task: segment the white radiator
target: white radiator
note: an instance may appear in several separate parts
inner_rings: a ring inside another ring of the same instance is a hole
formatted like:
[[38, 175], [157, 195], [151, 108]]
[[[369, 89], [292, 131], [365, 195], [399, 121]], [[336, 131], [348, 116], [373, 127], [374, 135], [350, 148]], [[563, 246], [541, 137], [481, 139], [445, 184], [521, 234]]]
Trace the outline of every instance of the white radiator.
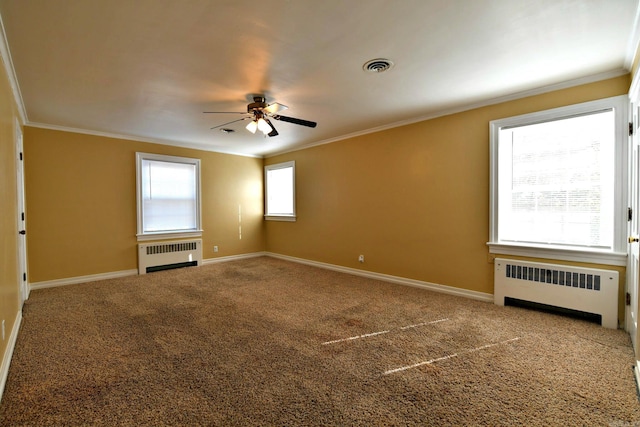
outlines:
[[202, 239], [194, 240], [159, 242], [138, 245], [138, 268], [139, 274], [145, 274], [148, 272], [175, 267], [179, 267], [202, 264]]
[[601, 316], [601, 326], [616, 329], [618, 325], [618, 297], [619, 275], [617, 271], [593, 269], [569, 266], [529, 262], [495, 258], [494, 303], [498, 305], [505, 305], [505, 297], [594, 314]]

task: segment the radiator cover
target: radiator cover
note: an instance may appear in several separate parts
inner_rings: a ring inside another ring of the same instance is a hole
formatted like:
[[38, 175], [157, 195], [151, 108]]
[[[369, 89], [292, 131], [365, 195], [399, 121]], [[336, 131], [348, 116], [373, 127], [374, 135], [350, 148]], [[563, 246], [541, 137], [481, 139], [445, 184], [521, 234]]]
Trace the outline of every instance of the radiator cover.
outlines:
[[602, 326], [614, 329], [618, 328], [618, 304], [619, 272], [611, 270], [603, 270], [561, 265], [520, 261], [496, 258], [494, 272], [494, 303], [498, 305], [505, 305], [505, 297], [600, 315]]
[[157, 269], [164, 266], [170, 267], [173, 266], [198, 265], [202, 265], [202, 239], [190, 240], [157, 242], [142, 244], [138, 244], [138, 270], [139, 274], [145, 274], [150, 271]]

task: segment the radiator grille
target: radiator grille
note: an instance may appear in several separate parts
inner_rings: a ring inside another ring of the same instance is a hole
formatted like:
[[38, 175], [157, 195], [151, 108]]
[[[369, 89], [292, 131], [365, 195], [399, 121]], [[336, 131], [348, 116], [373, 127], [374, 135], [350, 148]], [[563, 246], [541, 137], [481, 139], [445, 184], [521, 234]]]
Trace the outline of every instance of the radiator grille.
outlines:
[[148, 272], [191, 265], [202, 265], [202, 239], [191, 240], [156, 242], [148, 244], [138, 244], [138, 270], [139, 274], [145, 274]]
[[537, 282], [555, 285], [572, 287], [596, 291], [601, 291], [601, 276], [598, 274], [591, 274], [568, 271], [534, 267], [510, 264], [506, 264], [505, 273], [507, 278]]
[[600, 316], [601, 324], [609, 328], [618, 328], [619, 272], [614, 270], [590, 268], [575, 266], [496, 258], [494, 269], [494, 302], [499, 305], [504, 305], [506, 300], [514, 300]]
[[174, 243], [170, 243], [151, 245], [146, 247], [146, 254], [149, 255], [166, 253], [196, 250], [197, 246], [197, 242], [193, 241], [188, 242]]

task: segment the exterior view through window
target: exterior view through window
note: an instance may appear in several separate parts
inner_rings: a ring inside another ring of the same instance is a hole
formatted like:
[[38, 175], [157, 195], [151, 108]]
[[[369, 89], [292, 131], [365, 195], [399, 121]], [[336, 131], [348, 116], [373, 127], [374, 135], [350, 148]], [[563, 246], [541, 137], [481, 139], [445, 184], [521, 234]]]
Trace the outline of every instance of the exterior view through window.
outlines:
[[295, 162], [292, 161], [273, 165], [265, 166], [265, 218], [269, 219], [293, 221], [296, 215], [295, 210]]
[[500, 162], [499, 237], [501, 241], [526, 242], [593, 247], [611, 249], [613, 244], [613, 224], [614, 208], [613, 204], [614, 160], [614, 114], [611, 110], [582, 116], [500, 130], [500, 143], [499, 154]]
[[[625, 131], [627, 120], [627, 101], [625, 95], [491, 122], [491, 182], [490, 247], [493, 253], [508, 253], [535, 256], [551, 255], [544, 250], [572, 252], [609, 254], [620, 257], [626, 254], [625, 228], [627, 159], [627, 137]], [[530, 248], [539, 252], [522, 253], [521, 248]], [[515, 248], [521, 252], [509, 252]]]

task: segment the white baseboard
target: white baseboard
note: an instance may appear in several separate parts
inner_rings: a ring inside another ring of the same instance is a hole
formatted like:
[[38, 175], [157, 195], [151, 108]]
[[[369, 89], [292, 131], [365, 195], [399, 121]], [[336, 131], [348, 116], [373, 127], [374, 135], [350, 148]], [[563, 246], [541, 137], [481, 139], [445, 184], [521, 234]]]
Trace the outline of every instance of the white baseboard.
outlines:
[[22, 310], [19, 310], [16, 316], [15, 322], [10, 334], [6, 349], [2, 359], [2, 363], [0, 366], [0, 401], [1, 401], [4, 391], [9, 372], [9, 369], [18, 335], [18, 332], [20, 328], [22, 319]]
[[346, 267], [320, 262], [273, 253], [267, 251], [266, 255], [272, 257], [322, 268], [364, 277], [387, 282], [415, 287], [452, 295], [464, 297], [487, 302], [493, 302], [493, 294], [469, 290], [407, 278], [368, 271]]
[[137, 269], [132, 269], [130, 270], [126, 270], [82, 276], [37, 282], [30, 283], [30, 290], [40, 289], [67, 285], [83, 283], [129, 276], [130, 276], [139, 274]]
[[[412, 279], [346, 267], [300, 258], [269, 252], [256, 252], [244, 254], [236, 255], [205, 259], [201, 264], [205, 265], [264, 256], [268, 256], [285, 260], [340, 272], [398, 284], [410, 286], [487, 302], [493, 302], [493, 294], [486, 293], [459, 288]], [[61, 286], [129, 276], [138, 274], [138, 269], [133, 269], [106, 273], [31, 283], [30, 290]]]
[[[130, 270], [126, 270], [104, 273], [82, 276], [30, 283], [29, 288], [30, 291], [40, 289], [54, 287], [104, 280], [129, 276], [138, 275], [138, 269], [132, 269]], [[266, 252], [257, 252], [253, 253], [243, 254], [207, 259], [202, 261], [203, 265], [222, 262], [265, 256]]]
[[212, 264], [223, 262], [233, 261], [238, 260], [265, 256], [268, 254], [265, 252], [255, 252], [253, 253], [249, 253], [245, 254], [235, 255], [220, 257], [205, 259], [203, 261], [203, 265]]

